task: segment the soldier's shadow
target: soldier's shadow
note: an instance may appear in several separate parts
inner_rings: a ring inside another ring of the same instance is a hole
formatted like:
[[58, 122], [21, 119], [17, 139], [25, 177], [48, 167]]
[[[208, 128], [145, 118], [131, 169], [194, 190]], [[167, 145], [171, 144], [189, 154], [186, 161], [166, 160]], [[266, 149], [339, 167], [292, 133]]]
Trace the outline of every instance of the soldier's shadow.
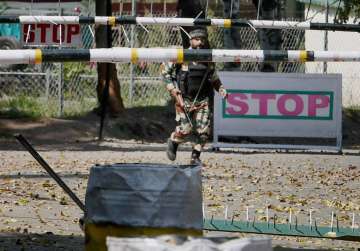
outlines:
[[28, 250], [46, 251], [50, 250], [55, 251], [75, 251], [84, 249], [84, 237], [79, 235], [80, 236], [68, 235], [56, 235], [50, 232], [42, 234], [13, 233], [2, 232], [0, 235], [0, 250], [9, 250], [13, 251]]

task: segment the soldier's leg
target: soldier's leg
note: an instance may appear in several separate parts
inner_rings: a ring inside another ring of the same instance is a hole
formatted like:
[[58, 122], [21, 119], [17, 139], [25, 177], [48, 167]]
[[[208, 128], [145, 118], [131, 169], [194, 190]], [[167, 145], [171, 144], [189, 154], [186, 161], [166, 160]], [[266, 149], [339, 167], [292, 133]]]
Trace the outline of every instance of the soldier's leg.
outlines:
[[206, 106], [196, 111], [195, 117], [196, 135], [195, 144], [194, 144], [190, 163], [200, 165], [201, 163], [200, 159], [200, 155], [204, 147], [208, 140], [210, 131], [210, 111], [208, 106]]
[[192, 129], [191, 125], [186, 116], [184, 112], [178, 112], [177, 115], [179, 125], [175, 128], [167, 142], [167, 157], [172, 161], [176, 160], [176, 156], [178, 145], [184, 142], [185, 138], [190, 134]]

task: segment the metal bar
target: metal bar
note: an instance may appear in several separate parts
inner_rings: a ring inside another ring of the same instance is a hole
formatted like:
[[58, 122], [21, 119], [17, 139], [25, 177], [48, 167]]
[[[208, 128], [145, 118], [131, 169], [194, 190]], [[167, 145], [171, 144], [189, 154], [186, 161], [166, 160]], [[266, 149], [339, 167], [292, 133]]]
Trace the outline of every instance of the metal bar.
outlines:
[[0, 75], [23, 75], [27, 76], [25, 75], [32, 76], [47, 76], [47, 73], [41, 73], [25, 72], [0, 72]]
[[[328, 32], [327, 29], [324, 33], [324, 51], [328, 51]], [[326, 10], [325, 19], [325, 23], [328, 23], [329, 13], [329, 0], [327, 0], [326, 3]], [[327, 73], [328, 66], [326, 61], [325, 63], [324, 61], [323, 66], [323, 73]]]
[[79, 207], [81, 210], [85, 212], [85, 206], [82, 202], [68, 186], [63, 181], [53, 170], [49, 165], [39, 154], [31, 145], [21, 134], [16, 134], [15, 137], [23, 146], [38, 162], [48, 173], [58, 184], [70, 197]]
[[58, 78], [58, 102], [59, 106], [58, 115], [60, 117], [62, 117], [64, 110], [64, 78], [63, 80], [64, 67], [63, 63], [60, 63], [59, 68], [60, 68]]
[[169, 61], [181, 63], [186, 61], [209, 62], [309, 62], [317, 61], [320, 62], [328, 61], [345, 62], [353, 62], [360, 61], [360, 51], [317, 51], [295, 50], [234, 50], [212, 49], [205, 49], [193, 50], [189, 49], [157, 48], [124, 48], [114, 47], [112, 48], [88, 49], [63, 49], [59, 50], [45, 49], [0, 50], [0, 64], [33, 64], [45, 62], [91, 62], [126, 63], [130, 62], [134, 63], [142, 61], [147, 62], [162, 62]]
[[[218, 141], [218, 143], [212, 145], [213, 148], [240, 148], [261, 149], [281, 149], [302, 150], [312, 150], [331, 151], [338, 152], [341, 150], [341, 146], [337, 146], [317, 145], [298, 145], [278, 144], [247, 144], [223, 143]], [[218, 135], [221, 136], [226, 136], [224, 135]]]
[[[64, 65], [61, 61], [59, 68], [60, 67], [59, 73], [58, 88], [58, 95], [59, 107], [59, 111], [58, 113], [59, 117], [62, 117], [64, 110]], [[59, 44], [59, 48], [60, 50], [63, 49], [62, 42], [62, 35], [63, 37], [62, 31], [61, 24], [59, 30], [60, 35]], [[61, 16], [63, 11], [61, 7], [60, 0], [59, 1], [59, 11], [58, 15]]]
[[[135, 77], [134, 80], [145, 81], [160, 81], [164, 78], [160, 77]], [[91, 75], [83, 74], [78, 75], [82, 78], [97, 78], [97, 75]], [[128, 80], [131, 78], [129, 77], [118, 77], [119, 80]], [[1, 71], [0, 74], [1, 76]]]
[[46, 70], [45, 81], [46, 79], [45, 86], [45, 95], [47, 103], [48, 104], [49, 97], [50, 93], [50, 69], [49, 66]]
[[[98, 139], [99, 141], [103, 140], [103, 130], [108, 109], [109, 105], [109, 101], [110, 79], [110, 75], [113, 73], [109, 70], [111, 69], [111, 64], [106, 62], [105, 67], [105, 84], [102, 95], [101, 106], [101, 113], [100, 120], [99, 135]], [[108, 26], [106, 30], [106, 47], [111, 49], [112, 45], [112, 27]], [[106, 12], [107, 14], [111, 14], [111, 2], [110, 0], [106, 0]]]
[[279, 223], [267, 225], [269, 224], [266, 222], [254, 222], [250, 224], [246, 221], [222, 220], [213, 218], [210, 220], [205, 218], [204, 221], [203, 230], [213, 231], [234, 232], [246, 233], [267, 234], [272, 235], [293, 236], [300, 237], [323, 238], [329, 238], [338, 240], [353, 241], [360, 242], [360, 231], [355, 231], [351, 228], [334, 228], [333, 230], [329, 227], [318, 226], [311, 228], [307, 225], [298, 225], [296, 222], [296, 227], [290, 229], [288, 223], [284, 224]]
[[99, 134], [98, 139], [99, 141], [103, 140], [103, 130], [105, 122], [106, 115], [108, 106], [109, 106], [109, 95], [110, 79], [109, 74], [111, 74], [109, 68], [110, 70], [110, 64], [108, 63], [106, 63], [105, 70], [105, 86], [102, 93], [101, 112], [100, 121]]
[[255, 20], [235, 19], [222, 19], [186, 18], [151, 17], [121, 16], [96, 16], [92, 17], [84, 16], [37, 16], [26, 15], [22, 16], [0, 16], [0, 23], [46, 23], [69, 24], [86, 24], [109, 25], [137, 24], [148, 25], [180, 26], [195, 26], [199, 25], [206, 26], [211, 26], [228, 28], [235, 27], [248, 27], [252, 26], [257, 29], [285, 29], [308, 30], [346, 31], [359, 32], [360, 30], [360, 25], [356, 24], [319, 23], [306, 21], [302, 22], [292, 21]]
[[[134, 75], [135, 77], [134, 68], [134, 64], [133, 60], [131, 60], [130, 67], [130, 76], [129, 95], [129, 102], [131, 106], [133, 101], [133, 100], [134, 82]], [[130, 36], [131, 34], [130, 41], [130, 46], [132, 49], [135, 45], [135, 41], [136, 33], [135, 35], [136, 30], [135, 29], [135, 25], [132, 24], [131, 27], [131, 31]], [[137, 2], [134, 0], [132, 0], [131, 3], [131, 13], [134, 17], [135, 16], [137, 7]]]

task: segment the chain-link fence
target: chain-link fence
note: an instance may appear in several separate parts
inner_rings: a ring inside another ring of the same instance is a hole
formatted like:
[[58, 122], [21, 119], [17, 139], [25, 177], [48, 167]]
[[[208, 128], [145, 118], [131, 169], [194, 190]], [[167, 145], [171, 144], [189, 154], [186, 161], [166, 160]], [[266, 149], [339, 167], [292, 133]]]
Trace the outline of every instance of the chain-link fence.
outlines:
[[[359, 62], [310, 62], [306, 64], [306, 73], [321, 73], [328, 74], [333, 73], [338, 74], [342, 74], [342, 102], [344, 107], [358, 107], [360, 104], [360, 74], [359, 70], [360, 64]], [[360, 34], [353, 32], [343, 32], [335, 31], [337, 32], [328, 31], [330, 32], [320, 31], [307, 31], [305, 38], [305, 45], [308, 50], [323, 50], [327, 47], [328, 51], [359, 51], [360, 47]], [[311, 17], [312, 22], [326, 22], [326, 19], [332, 23], [338, 11], [334, 8], [330, 9], [327, 17], [323, 10], [326, 7], [314, 6], [308, 10], [308, 17]], [[354, 23], [356, 19], [350, 17], [349, 23]]]
[[[31, 66], [24, 66], [9, 70], [0, 69], [0, 107], [5, 107], [11, 100], [20, 99], [16, 102], [22, 103], [22, 99], [35, 99], [38, 106], [42, 108], [44, 115], [52, 116], [63, 115], [70, 115], [90, 110], [97, 106], [96, 88], [97, 80], [96, 65], [91, 63], [59, 63]], [[161, 65], [157, 63], [148, 63], [140, 62], [136, 64], [117, 64], [117, 71], [121, 86], [121, 93], [125, 107], [159, 105], [165, 105], [170, 97], [166, 92], [160, 74]], [[112, 28], [113, 40], [113, 46], [122, 47], [160, 47], [181, 46], [180, 30], [176, 27], [158, 26], [139, 26], [123, 25]], [[348, 64], [339, 62], [328, 64], [327, 73], [335, 72], [344, 73], [344, 105], [358, 105], [356, 93], [360, 93], [357, 86], [347, 84], [358, 78], [358, 73], [354, 71], [349, 73], [344, 68], [354, 68], [352, 63]], [[297, 30], [282, 30], [283, 49], [288, 50], [304, 49], [309, 36], [308, 32]], [[307, 63], [306, 64], [282, 62], [279, 67], [279, 72], [297, 72], [320, 73], [324, 72], [323, 63]], [[256, 30], [249, 28], [239, 28], [241, 36], [242, 49], [260, 49]], [[208, 27], [211, 48], [224, 48], [224, 28]], [[94, 48], [94, 26], [82, 25], [82, 39], [84, 48]], [[258, 71], [258, 63], [243, 63], [238, 66], [239, 71]], [[223, 70], [224, 64], [220, 63], [216, 65], [219, 70]], [[152, 16], [164, 16], [164, 13], [153, 13]], [[166, 16], [175, 16], [175, 13], [168, 12]], [[307, 46], [307, 49], [316, 49]], [[130, 13], [121, 13], [125, 15]]]

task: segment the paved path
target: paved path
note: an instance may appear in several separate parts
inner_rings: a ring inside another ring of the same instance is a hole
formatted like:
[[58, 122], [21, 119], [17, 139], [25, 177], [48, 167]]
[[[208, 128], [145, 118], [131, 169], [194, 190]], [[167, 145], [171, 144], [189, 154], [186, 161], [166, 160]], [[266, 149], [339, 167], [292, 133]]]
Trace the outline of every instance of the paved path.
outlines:
[[[350, 226], [352, 213], [356, 214], [356, 226], [360, 226], [360, 186], [359, 182], [360, 170], [360, 151], [347, 151], [342, 155], [311, 153], [256, 153], [248, 151], [246, 152], [205, 152], [201, 157], [206, 166], [203, 170], [204, 203], [207, 217], [224, 217], [224, 211], [227, 206], [229, 217], [235, 214], [235, 219], [245, 220], [246, 207], [249, 207], [251, 220], [254, 216], [259, 220], [263, 220], [266, 206], [270, 207], [270, 215], [276, 214], [281, 222], [286, 222], [289, 208], [299, 217], [299, 224], [308, 224], [308, 213], [311, 208], [318, 225], [329, 225], [332, 210], [338, 215], [341, 226]], [[14, 142], [0, 145], [0, 231], [0, 250], [13, 250], [39, 245], [37, 250], [50, 250], [48, 240], [55, 241], [57, 250], [74, 250], [83, 243], [83, 234], [78, 225], [78, 220], [82, 215], [81, 211], [44, 171], [30, 155]], [[95, 142], [52, 145], [35, 145], [43, 157], [64, 179], [79, 197], [84, 200], [89, 170], [94, 164], [131, 163], [171, 163], [165, 158], [165, 144], [142, 144], [132, 141], [109, 141], [99, 145]], [[315, 239], [274, 237], [273, 242], [283, 246], [300, 247], [348, 249], [360, 248], [360, 243]], [[181, 147], [175, 164], [187, 164], [190, 156], [190, 146]], [[208, 233], [208, 235], [217, 236], [223, 233]], [[243, 234], [237, 236], [249, 236]]]

